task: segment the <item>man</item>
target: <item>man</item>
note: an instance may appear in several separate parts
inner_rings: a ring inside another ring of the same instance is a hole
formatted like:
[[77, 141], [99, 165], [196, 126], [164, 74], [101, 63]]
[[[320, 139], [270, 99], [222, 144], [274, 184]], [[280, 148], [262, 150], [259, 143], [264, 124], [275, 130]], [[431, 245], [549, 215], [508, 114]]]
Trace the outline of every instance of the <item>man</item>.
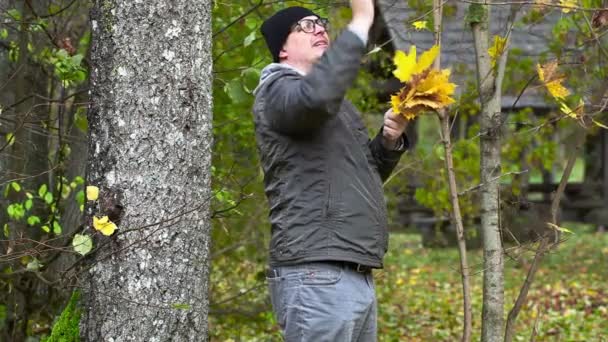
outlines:
[[387, 111], [383, 127], [374, 139], [370, 140], [358, 112], [343, 96], [356, 77], [374, 15], [373, 0], [351, 0], [353, 17], [346, 30], [331, 44], [327, 33], [328, 23], [310, 10], [300, 7], [291, 7], [278, 12], [263, 23], [261, 30], [275, 62], [263, 70], [260, 83], [255, 92], [254, 116], [258, 148], [265, 177], [265, 189], [270, 207], [271, 237], [268, 279], [274, 312], [287, 341], [376, 341], [376, 301], [371, 269], [380, 267], [388, 245], [387, 213], [381, 184], [391, 173], [408, 144], [404, 134], [406, 120]]

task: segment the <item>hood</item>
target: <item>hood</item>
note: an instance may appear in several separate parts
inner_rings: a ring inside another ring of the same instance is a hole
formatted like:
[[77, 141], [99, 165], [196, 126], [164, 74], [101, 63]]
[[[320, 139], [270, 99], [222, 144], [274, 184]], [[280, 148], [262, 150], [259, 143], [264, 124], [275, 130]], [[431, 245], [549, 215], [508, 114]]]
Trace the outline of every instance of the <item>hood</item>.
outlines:
[[282, 63], [271, 63], [262, 69], [260, 79], [258, 86], [257, 86], [253, 93], [255, 96], [261, 87], [271, 76], [281, 72], [285, 70], [293, 70], [301, 75], [305, 75], [305, 73], [294, 67], [288, 64]]

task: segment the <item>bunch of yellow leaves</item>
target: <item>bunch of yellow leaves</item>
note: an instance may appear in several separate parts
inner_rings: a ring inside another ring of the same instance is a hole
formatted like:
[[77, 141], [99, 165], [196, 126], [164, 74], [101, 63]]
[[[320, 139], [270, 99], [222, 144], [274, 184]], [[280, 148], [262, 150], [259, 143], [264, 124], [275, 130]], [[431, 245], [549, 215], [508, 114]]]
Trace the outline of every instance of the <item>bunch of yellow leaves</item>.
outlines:
[[445, 107], [455, 101], [450, 97], [454, 92], [456, 85], [449, 82], [450, 69], [438, 70], [431, 69], [432, 64], [439, 53], [439, 46], [435, 46], [422, 54], [417, 61], [416, 54], [416, 47], [412, 45], [408, 54], [402, 51], [397, 51], [394, 58], [394, 63], [396, 67], [393, 73], [405, 86], [401, 88], [398, 94], [391, 96], [391, 101], [393, 112], [404, 116], [408, 119], [414, 119], [419, 112], [427, 110], [436, 110]]

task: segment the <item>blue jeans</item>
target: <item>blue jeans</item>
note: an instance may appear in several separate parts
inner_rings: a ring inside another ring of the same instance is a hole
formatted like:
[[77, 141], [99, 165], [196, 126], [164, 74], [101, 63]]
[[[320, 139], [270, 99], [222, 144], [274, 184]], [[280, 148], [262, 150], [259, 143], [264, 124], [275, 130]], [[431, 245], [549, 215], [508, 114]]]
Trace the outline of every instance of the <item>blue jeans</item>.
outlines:
[[283, 332], [286, 342], [344, 342], [358, 341], [365, 342], [374, 342], [377, 338], [377, 314], [375, 290], [371, 271], [361, 272], [340, 262], [315, 262], [291, 266], [282, 266], [271, 269], [267, 278], [269, 285], [271, 299], [275, 316]]

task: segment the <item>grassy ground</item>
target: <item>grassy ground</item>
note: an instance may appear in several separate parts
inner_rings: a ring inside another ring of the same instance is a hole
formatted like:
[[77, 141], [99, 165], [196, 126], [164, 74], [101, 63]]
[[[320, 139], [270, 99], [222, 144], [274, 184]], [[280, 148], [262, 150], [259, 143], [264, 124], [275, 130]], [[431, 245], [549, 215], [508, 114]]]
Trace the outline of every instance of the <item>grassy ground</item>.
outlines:
[[[376, 274], [380, 314], [380, 341], [456, 341], [460, 333], [462, 324], [462, 300], [458, 253], [455, 249], [442, 250], [421, 248], [417, 235], [392, 235], [391, 252], [386, 256], [387, 269]], [[516, 340], [528, 341], [538, 315], [538, 341], [597, 341], [608, 340], [608, 303], [606, 283], [608, 279], [608, 234], [575, 234], [544, 259], [529, 295], [530, 300], [519, 315]], [[473, 280], [474, 340], [479, 340], [481, 323], [482, 269], [482, 251], [471, 251], [468, 256], [474, 273]], [[507, 257], [505, 268], [505, 316], [513, 304], [526, 273], [527, 266]], [[531, 261], [532, 254], [528, 252], [527, 259]]]
[[[456, 341], [460, 335], [462, 324], [462, 299], [458, 252], [454, 249], [427, 249], [421, 247], [419, 236], [411, 234], [392, 234], [389, 254], [386, 258], [386, 268], [375, 273], [375, 277], [379, 303], [379, 341]], [[516, 341], [528, 341], [534, 325], [537, 321], [538, 341], [608, 341], [608, 266], [608, 234], [591, 234], [582, 232], [570, 236], [567, 241], [545, 258], [529, 295], [530, 300], [518, 317]], [[212, 314], [210, 325], [213, 341], [280, 341], [278, 330], [270, 313], [264, 285], [259, 273], [250, 271], [264, 267], [250, 262], [245, 266], [233, 268], [231, 272], [220, 274], [219, 268], [227, 269], [216, 262], [214, 268], [216, 285], [212, 292], [226, 291], [244, 280], [243, 274], [250, 274], [241, 285], [243, 289], [256, 284], [262, 284], [258, 289], [246, 293], [231, 305], [250, 314], [225, 314]], [[479, 339], [481, 323], [482, 261], [481, 251], [471, 251], [468, 256], [473, 270], [474, 341]], [[505, 317], [513, 303], [525, 276], [527, 266], [506, 256], [505, 293]], [[533, 255], [527, 254], [529, 261]]]

